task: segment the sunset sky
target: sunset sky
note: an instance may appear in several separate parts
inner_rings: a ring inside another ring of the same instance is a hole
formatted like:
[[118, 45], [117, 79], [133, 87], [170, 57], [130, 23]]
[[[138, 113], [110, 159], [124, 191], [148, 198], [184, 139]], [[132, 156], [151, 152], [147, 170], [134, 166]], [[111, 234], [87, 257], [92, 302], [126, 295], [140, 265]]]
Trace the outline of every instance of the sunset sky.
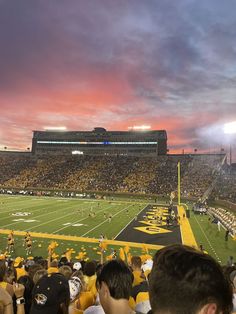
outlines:
[[[104, 127], [108, 130], [127, 130], [130, 125], [151, 125], [152, 129], [166, 129], [168, 133], [168, 145], [171, 152], [193, 151], [194, 147], [201, 151], [212, 151], [223, 147], [227, 149], [229, 138], [223, 134], [222, 127], [224, 123], [236, 120], [236, 0], [230, 0], [39, 0], [0, 0], [0, 150], [5, 147], [25, 149], [31, 146], [32, 130], [42, 130], [46, 126], [65, 126], [69, 130], [91, 130], [96, 126]], [[235, 137], [231, 136], [232, 143], [236, 146]]]

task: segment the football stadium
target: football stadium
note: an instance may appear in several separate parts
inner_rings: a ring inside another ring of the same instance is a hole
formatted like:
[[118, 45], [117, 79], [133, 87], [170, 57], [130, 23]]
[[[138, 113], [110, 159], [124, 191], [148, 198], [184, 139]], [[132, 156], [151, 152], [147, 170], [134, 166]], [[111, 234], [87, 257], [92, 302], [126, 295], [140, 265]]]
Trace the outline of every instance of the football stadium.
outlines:
[[37, 1], [27, 0], [0, 0], [0, 267], [0, 314], [236, 314], [236, 39], [236, 1], [150, 0]]
[[[93, 131], [79, 132], [34, 131], [32, 142], [32, 153], [0, 152], [1, 166], [0, 197], [1, 215], [0, 219], [1, 247], [2, 254], [6, 254], [14, 258], [20, 256], [26, 258], [30, 255], [47, 257], [48, 248], [54, 241], [55, 249], [53, 253], [57, 258], [69, 253], [75, 259], [101, 259], [101, 241], [106, 248], [102, 253], [104, 259], [110, 259], [114, 255], [127, 258], [127, 254], [150, 255], [155, 251], [169, 244], [181, 243], [202, 249], [225, 265], [230, 256], [234, 256], [236, 251], [235, 184], [235, 170], [233, 165], [228, 165], [226, 154], [191, 154], [173, 155], [167, 154], [167, 134], [165, 130], [138, 132], [133, 131], [111, 132], [96, 127]], [[29, 252], [24, 245], [26, 232], [31, 234], [32, 244]], [[12, 248], [8, 244], [8, 237], [11, 232], [14, 236], [14, 244]]]
[[[103, 128], [96, 128], [88, 132], [47, 131], [33, 131], [32, 151], [26, 152], [0, 151], [1, 172], [0, 181], [0, 204], [1, 268], [5, 273], [5, 259], [9, 268], [14, 270], [19, 283], [33, 273], [32, 280], [46, 274], [47, 281], [53, 275], [57, 281], [57, 272], [68, 277], [69, 283], [80, 277], [71, 277], [72, 271], [82, 272], [79, 280], [88, 280], [83, 285], [87, 292], [81, 292], [81, 288], [76, 290], [75, 308], [72, 313], [86, 313], [86, 309], [94, 304], [97, 293], [94, 278], [100, 279], [95, 274], [96, 267], [104, 263], [116, 263], [112, 267], [121, 267], [119, 263], [127, 263], [133, 271], [133, 292], [137, 288], [138, 292], [129, 298], [129, 307], [140, 313], [147, 313], [151, 308], [149, 299], [148, 286], [143, 288], [152, 267], [152, 259], [156, 252], [183, 244], [206, 256], [210, 256], [224, 267], [233, 267], [236, 249], [236, 169], [233, 164], [228, 164], [226, 154], [222, 152], [218, 154], [167, 154], [167, 132], [163, 130], [137, 132], [133, 130], [120, 132], [107, 131]], [[56, 282], [46, 283], [55, 288]], [[41, 289], [45, 296], [45, 288]], [[177, 248], [181, 251], [183, 246]]]

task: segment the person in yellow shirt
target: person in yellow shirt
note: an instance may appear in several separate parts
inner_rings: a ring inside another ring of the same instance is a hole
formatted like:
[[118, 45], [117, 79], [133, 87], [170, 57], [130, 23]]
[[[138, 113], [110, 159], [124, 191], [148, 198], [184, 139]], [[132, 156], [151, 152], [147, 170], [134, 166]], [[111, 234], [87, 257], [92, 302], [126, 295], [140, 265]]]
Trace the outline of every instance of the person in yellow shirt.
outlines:
[[31, 237], [28, 237], [26, 243], [26, 249], [25, 247], [26, 251], [26, 255], [28, 255], [32, 254], [32, 242]]
[[17, 280], [22, 276], [27, 275], [27, 273], [24, 268], [23, 263], [24, 259], [20, 257], [17, 257], [14, 262], [14, 264], [13, 264], [17, 274]]
[[7, 243], [7, 250], [9, 254], [14, 252], [14, 240], [13, 231], [12, 231], [8, 234]]
[[27, 242], [31, 237], [30, 233], [27, 231], [25, 235], [24, 240], [23, 247], [26, 247], [27, 246]]
[[96, 272], [96, 263], [92, 261], [88, 261], [90, 262], [86, 262], [84, 266], [84, 279], [86, 286], [86, 290], [89, 291], [96, 291], [96, 281], [97, 277]]
[[142, 263], [141, 258], [138, 256], [132, 256], [131, 259], [131, 266], [134, 278], [133, 282], [133, 286], [139, 285], [144, 279], [144, 277], [142, 277], [142, 268], [141, 270]]
[[49, 266], [47, 272], [48, 270], [48, 274], [57, 273], [59, 270], [58, 266], [58, 262], [56, 259], [52, 261]]

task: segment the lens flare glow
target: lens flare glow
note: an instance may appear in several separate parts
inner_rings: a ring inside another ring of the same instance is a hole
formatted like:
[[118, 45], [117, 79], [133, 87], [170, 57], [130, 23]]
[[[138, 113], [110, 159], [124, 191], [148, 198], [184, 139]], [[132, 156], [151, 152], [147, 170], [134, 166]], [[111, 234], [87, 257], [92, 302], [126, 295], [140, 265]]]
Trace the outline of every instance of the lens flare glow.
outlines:
[[226, 123], [223, 128], [225, 134], [235, 134], [236, 132], [236, 121], [233, 122], [227, 123]]

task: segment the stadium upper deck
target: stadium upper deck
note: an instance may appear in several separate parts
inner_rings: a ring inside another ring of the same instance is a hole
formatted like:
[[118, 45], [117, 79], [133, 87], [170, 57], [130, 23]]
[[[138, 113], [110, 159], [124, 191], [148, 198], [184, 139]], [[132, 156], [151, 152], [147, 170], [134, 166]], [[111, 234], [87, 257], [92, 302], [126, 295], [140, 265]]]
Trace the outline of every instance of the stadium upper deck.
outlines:
[[137, 132], [139, 131], [108, 131], [103, 128], [96, 128], [92, 131], [68, 131], [64, 132], [52, 131], [33, 131], [32, 148], [32, 153], [36, 155], [60, 154], [63, 155], [79, 154], [90, 155], [114, 155], [137, 156], [150, 156], [165, 155], [167, 152], [167, 134], [165, 130], [156, 130]]
[[[197, 198], [201, 198], [216, 179], [220, 178], [222, 163], [225, 158], [223, 154], [211, 155], [167, 155], [154, 157], [118, 156], [91, 156], [87, 155], [77, 156], [58, 156], [54, 155], [44, 156], [26, 156], [0, 154], [0, 165], [1, 169], [0, 180], [0, 193], [12, 189], [28, 191], [32, 189], [36, 189], [44, 191], [51, 190], [80, 192], [83, 193], [90, 192], [113, 193], [153, 194], [151, 195], [169, 196], [171, 192], [177, 190], [177, 163], [181, 162], [181, 192], [184, 197]], [[235, 199], [235, 184], [226, 190], [232, 192], [231, 202]], [[224, 198], [225, 193], [221, 196]]]

